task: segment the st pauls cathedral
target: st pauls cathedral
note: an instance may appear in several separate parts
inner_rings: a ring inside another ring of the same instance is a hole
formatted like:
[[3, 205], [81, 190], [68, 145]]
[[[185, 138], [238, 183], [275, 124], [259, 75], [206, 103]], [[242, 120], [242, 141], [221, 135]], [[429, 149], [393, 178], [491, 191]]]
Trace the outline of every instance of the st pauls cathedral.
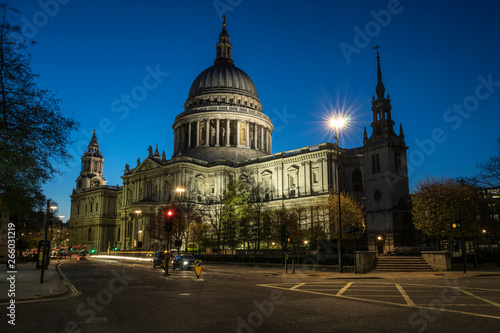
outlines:
[[[71, 197], [70, 242], [73, 246], [84, 245], [99, 252], [109, 251], [111, 246], [122, 250], [153, 249], [153, 242], [143, 231], [159, 208], [176, 201], [182, 194], [175, 190], [194, 187], [197, 193], [196, 200], [208, 203], [208, 198], [221, 196], [231, 179], [253, 181], [263, 188], [267, 207], [309, 207], [328, 198], [329, 190], [340, 188], [364, 203], [366, 232], [364, 245], [366, 249], [375, 250], [375, 236], [382, 233], [388, 240], [384, 245], [386, 252], [388, 247], [405, 245], [408, 232], [411, 228], [406, 146], [401, 124], [397, 135], [394, 129], [391, 101], [385, 93], [380, 66], [380, 58], [377, 51], [377, 64], [378, 76], [372, 106], [373, 117], [370, 136], [365, 126], [362, 146], [350, 149], [339, 148], [339, 154], [335, 143], [322, 143], [285, 152], [272, 153], [273, 124], [263, 110], [255, 85], [246, 73], [234, 65], [225, 19], [216, 48], [216, 55], [213, 65], [199, 74], [192, 83], [182, 112], [173, 121], [174, 142], [173, 155], [170, 159], [153, 147], [149, 146], [149, 154], [134, 167], [125, 165], [122, 186], [107, 186], [104, 174], [104, 157], [94, 134], [81, 159], [81, 171]], [[307, 218], [311, 224], [314, 218], [312, 213]], [[338, 165], [341, 174], [337, 177]]]

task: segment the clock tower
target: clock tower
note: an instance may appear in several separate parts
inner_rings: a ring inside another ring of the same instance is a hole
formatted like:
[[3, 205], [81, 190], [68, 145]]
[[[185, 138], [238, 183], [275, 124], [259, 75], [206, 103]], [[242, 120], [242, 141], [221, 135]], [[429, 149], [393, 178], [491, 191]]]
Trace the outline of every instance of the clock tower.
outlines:
[[83, 189], [85, 189], [101, 185], [106, 185], [106, 181], [103, 175], [103, 165], [104, 159], [100, 151], [94, 129], [94, 132], [90, 142], [87, 151], [82, 155], [81, 171], [79, 176], [76, 181], [76, 187], [77, 191]]

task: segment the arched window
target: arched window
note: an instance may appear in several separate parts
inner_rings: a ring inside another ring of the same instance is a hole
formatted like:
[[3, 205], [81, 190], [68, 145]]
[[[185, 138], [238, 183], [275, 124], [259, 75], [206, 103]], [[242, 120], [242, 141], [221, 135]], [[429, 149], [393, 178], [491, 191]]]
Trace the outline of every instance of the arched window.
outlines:
[[362, 174], [360, 170], [356, 170], [352, 173], [352, 177], [353, 191], [357, 192], [362, 191], [363, 191], [363, 185]]

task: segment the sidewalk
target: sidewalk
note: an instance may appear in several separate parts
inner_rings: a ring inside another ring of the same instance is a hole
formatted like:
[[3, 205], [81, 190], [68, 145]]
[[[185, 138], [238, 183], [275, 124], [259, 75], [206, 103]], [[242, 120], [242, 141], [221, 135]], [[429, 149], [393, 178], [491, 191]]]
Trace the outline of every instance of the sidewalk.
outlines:
[[[0, 271], [0, 303], [6, 303], [15, 298], [16, 302], [24, 300], [31, 300], [58, 297], [70, 292], [57, 271], [58, 260], [51, 260], [48, 269], [44, 270], [44, 280], [43, 284], [40, 283], [41, 269], [35, 269], [35, 262], [23, 263], [16, 264], [17, 273], [8, 274], [4, 264]], [[12, 276], [15, 276], [15, 297], [10, 296], [11, 283], [8, 279]]]

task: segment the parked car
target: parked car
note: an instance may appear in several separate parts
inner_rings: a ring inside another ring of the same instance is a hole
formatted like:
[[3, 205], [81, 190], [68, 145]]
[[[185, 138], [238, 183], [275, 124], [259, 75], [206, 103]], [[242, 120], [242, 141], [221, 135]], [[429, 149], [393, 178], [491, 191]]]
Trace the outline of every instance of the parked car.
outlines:
[[190, 255], [176, 255], [172, 261], [172, 269], [180, 268], [181, 270], [194, 268], [194, 263], [196, 259], [194, 256]]
[[90, 260], [89, 259], [87, 256], [87, 252], [85, 251], [81, 251], [77, 256], [77, 260], [80, 261]]

